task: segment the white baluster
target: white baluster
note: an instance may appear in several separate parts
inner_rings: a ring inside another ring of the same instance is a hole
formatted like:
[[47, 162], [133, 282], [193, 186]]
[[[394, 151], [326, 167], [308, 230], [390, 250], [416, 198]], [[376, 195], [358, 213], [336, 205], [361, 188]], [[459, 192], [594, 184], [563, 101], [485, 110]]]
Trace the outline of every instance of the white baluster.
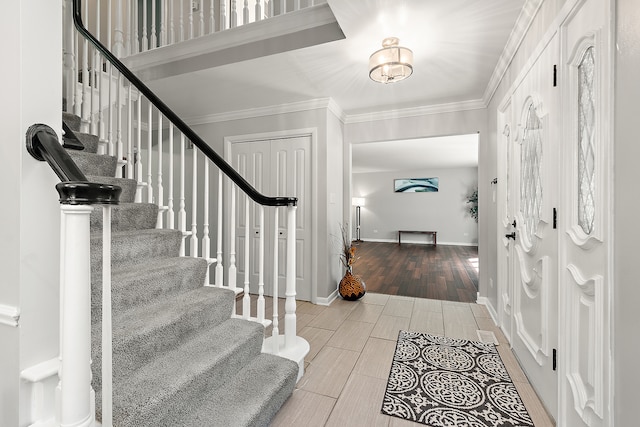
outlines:
[[[105, 129], [104, 116], [102, 102], [104, 98], [103, 85], [103, 63], [101, 54], [96, 49], [96, 54], [94, 59], [95, 63], [94, 67], [97, 75], [96, 79], [98, 92], [97, 100], [98, 120], [97, 129], [97, 134], [99, 137], [99, 141], [104, 142], [105, 138]], [[100, 35], [101, 23], [101, 0], [96, 0], [96, 34]], [[99, 153], [106, 154], [105, 148], [101, 144]]]
[[194, 27], [193, 8], [193, 4], [191, 1], [189, 4], [189, 26], [188, 30], [189, 30], [188, 36], [188, 40], [190, 40], [194, 38]]
[[230, 28], [234, 28], [237, 27], [237, 0], [231, 0], [231, 4], [230, 23]]
[[218, 198], [217, 221], [217, 261], [215, 271], [215, 282], [216, 286], [221, 287], [223, 286], [224, 274], [223, 269], [222, 258], [222, 216], [223, 194], [223, 175], [221, 169], [218, 172]]
[[163, 120], [162, 113], [158, 110], [158, 135], [157, 139], [158, 155], [158, 161], [157, 184], [157, 198], [156, 203], [160, 208], [158, 214], [156, 228], [163, 228], [164, 200], [163, 175], [162, 171], [163, 167]]
[[294, 9], [292, 10], [296, 11], [300, 10], [301, 6], [301, 1], [299, 0], [294, 0]]
[[147, 126], [147, 157], [148, 155], [147, 162], [148, 166], [147, 175], [147, 180], [146, 184], [147, 188], [147, 203], [154, 203], [153, 197], [152, 174], [152, 140], [153, 132], [152, 105], [150, 101], [148, 103]]
[[134, 179], [135, 172], [134, 170], [133, 141], [133, 125], [132, 121], [133, 117], [132, 96], [132, 84], [130, 82], [127, 89], [127, 146], [126, 163], [126, 178], [130, 179]]
[[149, 46], [149, 41], [147, 23], [147, 15], [148, 17], [147, 8], [147, 1], [142, 2], [143, 6], [142, 29], [142, 43], [141, 51], [143, 52], [148, 50]]
[[63, 0], [64, 11], [63, 54], [63, 96], [66, 102], [65, 111], [69, 112], [73, 111], [73, 107], [75, 94], [75, 88], [76, 76], [73, 71], [74, 57], [74, 49], [75, 33], [72, 21], [73, 8], [71, 0]]
[[244, 197], [245, 201], [244, 211], [245, 211], [245, 227], [244, 234], [245, 232], [244, 258], [244, 284], [243, 307], [243, 311], [242, 315], [244, 319], [249, 319], [250, 315], [250, 294], [249, 279], [250, 265], [249, 261], [250, 251], [250, 242], [251, 238], [250, 233], [249, 197], [245, 193]]
[[132, 16], [132, 21], [133, 33], [131, 47], [132, 47], [131, 52], [133, 54], [140, 52], [139, 39], [139, 22], [138, 18], [139, 14], [139, 7], [137, 2], [130, 4], [133, 11]]
[[203, 0], [198, 0], [199, 2], [199, 36], [203, 36], [205, 33], [204, 22], [205, 24], [204, 13], [204, 5], [202, 1]]
[[160, 17], [159, 42], [159, 46], [164, 46], [167, 44], [166, 23], [166, 16], [167, 18], [166, 8], [167, 4], [166, 1], [162, 1], [161, 4]]
[[137, 185], [135, 199], [136, 203], [142, 203], [142, 188], [145, 186], [142, 180], [143, 174], [143, 166], [142, 143], [142, 118], [141, 109], [143, 97], [139, 94], [137, 102], [137, 116], [136, 143], [136, 174]]
[[169, 0], [169, 12], [170, 16], [169, 21], [170, 22], [169, 29], [169, 44], [174, 44], [176, 41], [175, 32], [174, 1], [175, 0]]
[[257, 316], [259, 322], [263, 323], [265, 319], [265, 309], [264, 286], [264, 245], [265, 241], [264, 236], [264, 206], [260, 205], [257, 205], [259, 209], [259, 249], [258, 270], [259, 274], [258, 283]]
[[184, 4], [183, 0], [180, 0], [180, 7], [179, 28], [179, 33], [180, 35], [179, 40], [180, 42], [184, 41], [185, 37], [184, 36]]
[[209, 217], [209, 164], [207, 157], [204, 158], [203, 195], [203, 235], [201, 243], [201, 248], [202, 256], [208, 263], [205, 280], [206, 285], [210, 284], [209, 280], [210, 272], [209, 266], [212, 262], [210, 255], [210, 240]]
[[178, 217], [179, 229], [182, 233], [183, 237], [180, 249], [180, 256], [185, 256], [185, 250], [184, 239], [186, 236], [186, 217], [185, 190], [185, 147], [186, 143], [184, 134], [181, 134], [180, 147], [180, 193], [179, 210]]
[[295, 298], [296, 294], [296, 224], [296, 206], [287, 206], [287, 213], [286, 259], [286, 289], [285, 294], [286, 298], [285, 305], [285, 347], [289, 349], [294, 347], [297, 341], [296, 316], [296, 302]]
[[[113, 53], [118, 58], [122, 58], [125, 46], [124, 45], [124, 33], [123, 10], [123, 0], [116, 0], [116, 11], [114, 32], [114, 36]], [[109, 9], [110, 11], [113, 9]]]
[[120, 72], [118, 72], [117, 84], [116, 91], [116, 134], [117, 148], [116, 152], [117, 164], [118, 168], [116, 172], [116, 177], [123, 177], [123, 173], [122, 169], [124, 157], [124, 146], [122, 136], [122, 100], [121, 100], [123, 84], [123, 80], [122, 76]]
[[[279, 4], [280, 4], [279, 16], [280, 15], [282, 15], [286, 13], [286, 0], [280, 0]], [[273, 0], [271, 1], [275, 1], [277, 0]]]
[[103, 427], [112, 427], [112, 401], [113, 397], [112, 374], [112, 309], [111, 286], [111, 220], [112, 214], [110, 205], [103, 205], [103, 245], [102, 252], [103, 256], [102, 265], [102, 335], [101, 339], [102, 345], [102, 423]]
[[230, 241], [229, 264], [228, 277], [229, 275], [228, 285], [231, 290], [235, 290], [237, 278], [236, 255], [236, 191], [235, 184], [231, 183], [231, 201], [230, 224], [231, 236]]
[[99, 82], [98, 80], [101, 76], [98, 69], [98, 61], [99, 57], [97, 51], [97, 49], [90, 47], [91, 51], [90, 55], [92, 65], [90, 67], [91, 71], [90, 76], [90, 125], [89, 134], [98, 135], [99, 124], [98, 119], [99, 102], [98, 89]]
[[116, 146], [114, 145], [113, 130], [114, 123], [113, 122], [113, 111], [114, 105], [113, 96], [113, 92], [115, 88], [113, 86], [113, 66], [109, 63], [107, 64], [108, 70], [108, 113], [107, 132], [108, 154], [114, 156], [112, 155], [116, 155]]
[[262, 20], [262, 1], [260, 0], [256, 0], [255, 7], [255, 21], [259, 21]]
[[192, 149], [192, 224], [191, 228], [190, 251], [190, 255], [193, 257], [198, 257], [197, 223], [197, 153], [198, 151], [195, 145]]
[[228, 27], [226, 3], [225, 1], [221, 1], [220, 4], [220, 31], [226, 30]]
[[131, 19], [133, 15], [131, 8], [132, 2], [127, 2], [124, 6], [124, 11], [123, 11], [125, 19], [124, 20], [125, 24], [124, 35], [125, 39], [124, 44], [125, 42], [124, 51], [124, 56], [131, 56], [131, 45], [132, 23]]
[[173, 123], [169, 123], [169, 168], [168, 211], [167, 219], [168, 223], [168, 229], [175, 229], [175, 222], [174, 203], [173, 199], [174, 195], [174, 127]]
[[248, 0], [244, 0], [243, 11], [243, 24], [245, 25], [249, 23], [249, 17], [250, 19], [249, 12], [249, 4]]
[[151, 12], [150, 41], [150, 45], [151, 43], [150, 49], [154, 49], [158, 47], [158, 37], [156, 25], [157, 10], [156, 9], [156, 1], [151, 1], [152, 7]]
[[73, 104], [73, 111], [75, 115], [81, 117], [82, 115], [82, 91], [77, 89], [78, 83], [79, 59], [79, 41], [78, 34], [76, 31], [74, 34], [73, 53], [73, 64], [72, 68], [73, 82], [73, 91], [74, 95]]
[[275, 1], [277, 0], [269, 0], [269, 17], [274, 17], [275, 15]]
[[[91, 106], [90, 97], [91, 89], [89, 83], [89, 47], [88, 40], [83, 37], [82, 40], [82, 97], [82, 112], [81, 131], [86, 132], [90, 131], [90, 126]], [[84, 22], [88, 22], [88, 13], [87, 0], [84, 0], [83, 9], [83, 18]]]
[[278, 283], [278, 243], [279, 235], [278, 231], [279, 223], [279, 207], [274, 207], [274, 234], [273, 239], [274, 243], [273, 250], [273, 264], [272, 287], [273, 309], [272, 318], [273, 316], [272, 339], [272, 354], [278, 355], [280, 352], [279, 338], [278, 299], [279, 288]]
[[215, 2], [212, 0], [210, 2], [209, 27], [209, 33], [211, 34], [215, 32], [215, 10], [214, 5], [215, 7]]
[[60, 425], [70, 426], [93, 425], [91, 377], [91, 292], [90, 239], [89, 222], [93, 207], [86, 205], [61, 205], [61, 220], [64, 233], [61, 237], [61, 246], [63, 250], [61, 254], [61, 298], [64, 302], [63, 307], [64, 311], [60, 316], [60, 336], [62, 356], [59, 373], [60, 382], [59, 407]]

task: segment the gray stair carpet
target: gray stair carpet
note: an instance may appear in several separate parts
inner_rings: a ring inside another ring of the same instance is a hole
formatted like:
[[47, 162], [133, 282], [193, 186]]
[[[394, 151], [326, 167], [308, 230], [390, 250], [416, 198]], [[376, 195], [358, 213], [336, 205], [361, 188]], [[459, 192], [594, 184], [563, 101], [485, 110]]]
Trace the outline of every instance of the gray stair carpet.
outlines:
[[[76, 116], [64, 112], [63, 119], [85, 146], [84, 150], [67, 150], [90, 181], [118, 185], [123, 188], [120, 205], [112, 206], [111, 279], [113, 336], [113, 412], [114, 426], [122, 427], [169, 426], [222, 426], [227, 427], [266, 426], [294, 390], [298, 369], [297, 364], [281, 357], [260, 353], [265, 330], [261, 324], [230, 318], [235, 298], [234, 292], [204, 285], [207, 263], [204, 259], [178, 256], [183, 237], [181, 231], [155, 228], [159, 210], [157, 205], [149, 203], [135, 203], [136, 181], [117, 177], [117, 160], [111, 156], [97, 154], [98, 144], [97, 137], [79, 132], [82, 121]], [[96, 417], [101, 421], [102, 407], [101, 349], [102, 285], [102, 209], [97, 205], [91, 215], [92, 345], [92, 385], [96, 393]]]

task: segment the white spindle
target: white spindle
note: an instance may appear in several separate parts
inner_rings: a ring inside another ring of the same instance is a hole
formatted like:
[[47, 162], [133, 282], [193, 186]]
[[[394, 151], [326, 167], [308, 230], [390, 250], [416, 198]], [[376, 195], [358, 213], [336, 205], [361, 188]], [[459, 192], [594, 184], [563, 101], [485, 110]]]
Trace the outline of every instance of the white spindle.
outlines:
[[163, 165], [163, 120], [162, 113], [158, 110], [158, 135], [157, 139], [158, 155], [158, 165], [157, 180], [156, 184], [157, 188], [157, 198], [156, 202], [161, 208], [158, 213], [157, 224], [157, 228], [163, 228], [164, 199], [163, 176], [163, 171], [162, 173]]
[[163, 46], [167, 44], [166, 23], [167, 14], [166, 11], [167, 5], [166, 1], [162, 1], [161, 4], [160, 17], [159, 42], [159, 46]]
[[209, 33], [211, 34], [215, 32], [215, 10], [214, 5], [215, 7], [215, 2], [212, 0], [210, 2], [209, 23]]
[[169, 229], [174, 229], [175, 227], [174, 200], [173, 202], [174, 192], [174, 127], [173, 123], [169, 123], [169, 168], [168, 209], [167, 220]]
[[147, 203], [154, 203], [153, 197], [152, 174], [152, 143], [153, 129], [152, 120], [153, 122], [152, 113], [152, 105], [150, 101], [148, 103], [147, 126], [147, 163], [148, 167], [147, 174]]
[[274, 17], [275, 15], [275, 1], [277, 0], [270, 0], [269, 3], [269, 17]]
[[182, 233], [183, 237], [180, 249], [180, 256], [185, 256], [185, 251], [184, 238], [186, 234], [186, 217], [185, 190], [185, 147], [186, 143], [184, 134], [181, 134], [180, 143], [180, 193], [179, 210], [178, 217], [179, 229]]
[[301, 6], [301, 1], [299, 0], [294, 0], [294, 9], [292, 10], [296, 11], [300, 10]]
[[[201, 243], [202, 250], [201, 248], [202, 257], [209, 263], [211, 262], [210, 251], [210, 240], [209, 217], [209, 163], [207, 158], [205, 156], [204, 161], [203, 186], [203, 235]], [[210, 283], [209, 278], [210, 274], [210, 270], [208, 265], [204, 284], [209, 285]]]
[[77, 88], [78, 84], [79, 58], [79, 42], [78, 33], [76, 32], [74, 33], [73, 52], [73, 65], [72, 69], [73, 83], [73, 91], [74, 95], [73, 102], [73, 111], [75, 115], [81, 117], [82, 113], [81, 106], [82, 108], [82, 91]]
[[286, 298], [285, 305], [285, 348], [293, 348], [297, 340], [296, 319], [296, 303], [295, 299], [296, 293], [296, 255], [295, 251], [296, 239], [296, 206], [287, 206], [287, 213], [286, 260], [286, 287], [285, 294]]
[[215, 282], [216, 286], [222, 287], [223, 285], [224, 276], [222, 260], [222, 222], [223, 188], [223, 175], [221, 169], [218, 172], [218, 198], [217, 221], [217, 261], [215, 271]]
[[203, 36], [205, 33], [205, 27], [204, 8], [204, 4], [202, 0], [199, 0], [199, 36]]
[[107, 131], [108, 153], [110, 155], [116, 155], [116, 146], [114, 146], [113, 129], [114, 124], [113, 121], [114, 109], [113, 92], [115, 88], [113, 86], [113, 67], [110, 62], [107, 64], [108, 70], [108, 114]]
[[274, 243], [273, 250], [273, 260], [272, 283], [273, 312], [272, 317], [273, 317], [272, 338], [272, 345], [273, 343], [272, 353], [278, 355], [280, 352], [279, 340], [278, 297], [278, 264], [279, 260], [278, 259], [279, 217], [279, 207], [274, 207], [274, 234], [273, 239]]
[[[90, 123], [91, 109], [90, 95], [91, 91], [89, 81], [89, 44], [87, 39], [83, 37], [82, 40], [82, 110], [81, 131], [86, 132], [90, 131], [89, 121]], [[83, 9], [83, 18], [84, 22], [88, 22], [88, 13], [87, 0], [84, 0]]]
[[233, 290], [236, 288], [237, 275], [236, 260], [236, 211], [236, 191], [235, 184], [231, 183], [231, 201], [230, 224], [231, 236], [230, 240], [229, 263], [228, 277], [229, 275], [228, 284], [229, 288]]
[[91, 410], [91, 370], [90, 366], [91, 354], [91, 287], [90, 244], [90, 217], [93, 207], [86, 205], [66, 205], [61, 205], [61, 217], [64, 233], [61, 237], [61, 246], [63, 250], [61, 256], [61, 297], [64, 303], [60, 319], [61, 362], [59, 372], [59, 407], [60, 425], [73, 426], [93, 424], [94, 415]]
[[118, 169], [116, 173], [116, 177], [123, 177], [123, 171], [121, 170], [122, 162], [125, 156], [124, 151], [124, 145], [122, 135], [122, 102], [121, 98], [123, 85], [124, 85], [123, 78], [120, 72], [118, 72], [117, 84], [116, 91], [116, 134], [117, 148], [116, 153], [118, 165]]
[[144, 185], [142, 180], [143, 178], [143, 167], [142, 144], [142, 102], [143, 98], [139, 94], [137, 102], [137, 118], [136, 123], [137, 127], [136, 132], [136, 174], [137, 185], [135, 199], [135, 203], [142, 203], [142, 189]]
[[230, 23], [230, 28], [234, 28], [237, 27], [237, 0], [231, 0], [231, 4]]
[[179, 42], [184, 41], [185, 37], [184, 36], [184, 0], [180, 0], [180, 7], [179, 28]]
[[220, 5], [220, 31], [226, 30], [228, 27], [226, 2], [221, 0]]
[[75, 93], [74, 93], [76, 78], [73, 72], [74, 56], [74, 47], [75, 33], [72, 21], [73, 8], [71, 0], [64, 0], [64, 9], [63, 56], [63, 67], [64, 71], [63, 76], [63, 95], [66, 102], [65, 111], [69, 112], [73, 111], [73, 106]]
[[192, 209], [191, 216], [192, 220], [190, 246], [190, 255], [193, 257], [198, 257], [197, 223], [197, 154], [198, 150], [194, 147], [192, 149]]
[[103, 205], [103, 222], [102, 275], [102, 354], [102, 427], [112, 427], [112, 401], [113, 397], [112, 374], [112, 309], [111, 284], [111, 206], [107, 205]]
[[249, 211], [250, 207], [249, 198], [246, 194], [244, 195], [245, 203], [244, 209], [245, 213], [244, 223], [245, 222], [244, 232], [245, 236], [244, 249], [244, 284], [243, 307], [243, 311], [242, 315], [244, 319], [248, 319], [250, 316], [250, 292], [249, 281], [250, 265], [249, 261], [250, 251], [250, 243], [251, 239], [250, 232], [250, 218]]
[[151, 43], [150, 49], [154, 49], [158, 47], [158, 37], [156, 25], [157, 10], [156, 9], [156, 1], [151, 1], [152, 6], [151, 13], [151, 24], [150, 29], [151, 33], [150, 38], [150, 45]]
[[265, 319], [265, 309], [264, 286], [264, 241], [265, 243], [264, 234], [264, 206], [258, 204], [259, 212], [259, 247], [258, 270], [259, 275], [258, 280], [258, 290], [257, 313], [258, 322], [263, 323]]
[[188, 40], [190, 40], [194, 38], [194, 28], [193, 7], [193, 3], [189, 2], [189, 17]]
[[[286, 13], [286, 0], [280, 0], [279, 3], [280, 6], [279, 15], [282, 15]], [[277, 0], [273, 0], [271, 1], [275, 1]]]
[[142, 2], [143, 6], [142, 29], [142, 42], [141, 51], [143, 52], [148, 50], [149, 41], [147, 25], [147, 1]]
[[131, 20], [133, 15], [132, 10], [132, 3], [128, 1], [124, 6], [124, 16], [127, 17], [124, 22], [125, 22], [125, 26], [124, 33], [125, 39], [124, 56], [130, 56], [132, 52], [131, 47], [132, 22]]
[[175, 0], [169, 0], [169, 15], [170, 13], [169, 22], [170, 22], [169, 29], [169, 44], [174, 44], [176, 41], [175, 32], [174, 1]]
[[133, 14], [132, 12], [132, 20], [133, 34], [132, 39], [133, 39], [131, 44], [132, 48], [131, 53], [134, 54], [140, 52], [139, 37], [139, 25], [138, 21], [139, 13], [139, 7], [137, 2], [133, 2], [132, 5]]
[[[100, 141], [105, 141], [105, 126], [103, 109], [102, 104], [105, 95], [103, 88], [103, 63], [101, 54], [96, 49], [95, 64], [97, 79], [96, 77], [98, 92], [97, 101], [98, 119], [97, 132]], [[101, 23], [101, 0], [96, 0], [96, 34], [100, 35]], [[106, 154], [103, 146], [100, 146], [100, 154]]]
[[[123, 55], [125, 46], [124, 45], [124, 33], [123, 10], [123, 0], [116, 0], [116, 14], [115, 19], [114, 36], [113, 53], [117, 58], [121, 58]], [[113, 9], [109, 9], [110, 11]]]
[[262, 18], [262, 1], [260, 0], [256, 0], [255, 7], [255, 21], [260, 21]]
[[126, 162], [127, 160], [126, 169], [126, 178], [130, 179], [134, 179], [134, 170], [133, 141], [133, 125], [132, 121], [133, 117], [132, 96], [132, 85], [133, 84], [129, 83], [127, 89], [127, 145]]
[[248, 0], [244, 0], [243, 11], [243, 24], [245, 25], [249, 23], [250, 16], [249, 13], [249, 2]]
[[90, 54], [92, 65], [91, 64], [90, 85], [90, 125], [89, 134], [98, 135], [99, 124], [98, 119], [99, 101], [98, 90], [99, 80], [101, 76], [98, 69], [99, 60], [99, 56], [96, 48], [91, 48], [91, 52]]

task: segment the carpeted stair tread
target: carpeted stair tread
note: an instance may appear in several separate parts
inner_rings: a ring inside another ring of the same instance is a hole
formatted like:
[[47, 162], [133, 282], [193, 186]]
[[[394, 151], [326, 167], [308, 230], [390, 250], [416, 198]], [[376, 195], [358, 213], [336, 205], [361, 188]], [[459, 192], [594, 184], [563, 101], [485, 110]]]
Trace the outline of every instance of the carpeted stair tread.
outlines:
[[[123, 427], [137, 427], [167, 425], [159, 422], [172, 413], [188, 411], [196, 398], [209, 390], [217, 388], [228, 382], [241, 368], [260, 353], [264, 330], [262, 325], [238, 319], [228, 319], [217, 327], [203, 329], [201, 333], [187, 341], [182, 345], [149, 361], [146, 365], [121, 379], [114, 380], [114, 424]], [[101, 406], [99, 392], [96, 397], [97, 408]], [[215, 425], [208, 423], [204, 425]]]
[[92, 175], [111, 177], [115, 176], [117, 164], [116, 158], [112, 156], [96, 154], [83, 151], [73, 150], [67, 150], [67, 152], [82, 172], [87, 176]]
[[160, 424], [168, 426], [207, 426], [250, 427], [267, 426], [277, 412], [294, 390], [299, 366], [293, 361], [269, 354], [263, 354], [259, 355], [246, 365], [238, 374], [222, 387], [210, 390], [204, 394], [184, 413], [172, 413]]
[[[117, 268], [112, 271], [112, 308], [113, 312], [149, 303], [160, 298], [167, 298], [179, 292], [202, 288], [206, 274], [207, 263], [203, 258], [181, 257], [172, 257], [170, 258], [155, 258], [138, 264], [133, 268]], [[96, 312], [91, 315], [100, 317], [102, 292], [102, 279], [101, 274], [92, 274], [92, 309]], [[97, 321], [96, 317], [92, 321]]]
[[121, 178], [117, 178], [110, 176], [87, 175], [87, 179], [91, 182], [106, 184], [117, 185], [122, 188], [122, 192], [119, 200], [121, 204], [122, 203], [133, 203], [135, 200], [135, 195], [137, 187], [137, 181], [131, 179]]
[[[148, 229], [155, 228], [159, 210], [157, 205], [149, 203], [119, 203], [121, 204], [112, 206], [111, 223], [112, 232]], [[97, 232], [102, 230], [102, 222], [103, 214], [102, 209], [96, 209], [91, 214], [90, 220], [91, 228], [91, 232]]]
[[[153, 258], [158, 258], [178, 257], [182, 240], [182, 234], [179, 230], [159, 229], [146, 229], [144, 230], [122, 231], [112, 233], [112, 253], [111, 257], [113, 269], [134, 265]], [[91, 233], [90, 247], [92, 271], [97, 274], [102, 269], [102, 232]]]
[[[95, 135], [83, 133], [78, 131], [74, 131], [74, 134], [82, 144], [85, 149], [80, 151], [87, 153], [97, 153], [99, 145], [99, 138]], [[67, 141], [67, 138], [63, 137], [63, 140]]]
[[81, 122], [81, 118], [78, 116], [74, 114], [66, 112], [62, 112], [62, 119], [69, 127], [71, 129], [75, 132], [80, 130]]

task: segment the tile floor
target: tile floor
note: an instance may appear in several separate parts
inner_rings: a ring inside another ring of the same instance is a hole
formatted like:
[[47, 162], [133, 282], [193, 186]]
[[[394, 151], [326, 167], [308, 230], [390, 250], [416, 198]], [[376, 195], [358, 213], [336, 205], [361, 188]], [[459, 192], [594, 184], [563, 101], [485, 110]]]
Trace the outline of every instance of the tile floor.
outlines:
[[[399, 330], [404, 329], [461, 338], [478, 340], [476, 330], [492, 330], [501, 344], [497, 348], [533, 420], [536, 427], [554, 426], [506, 343], [504, 336], [494, 324], [483, 305], [367, 293], [361, 300], [354, 302], [337, 299], [328, 307], [299, 302], [297, 309], [298, 334], [310, 343], [311, 350], [305, 361], [306, 370], [292, 395], [274, 419], [271, 426], [338, 426], [349, 427], [362, 426], [407, 427], [422, 425], [381, 414], [380, 409]], [[281, 307], [279, 314], [285, 313]]]

